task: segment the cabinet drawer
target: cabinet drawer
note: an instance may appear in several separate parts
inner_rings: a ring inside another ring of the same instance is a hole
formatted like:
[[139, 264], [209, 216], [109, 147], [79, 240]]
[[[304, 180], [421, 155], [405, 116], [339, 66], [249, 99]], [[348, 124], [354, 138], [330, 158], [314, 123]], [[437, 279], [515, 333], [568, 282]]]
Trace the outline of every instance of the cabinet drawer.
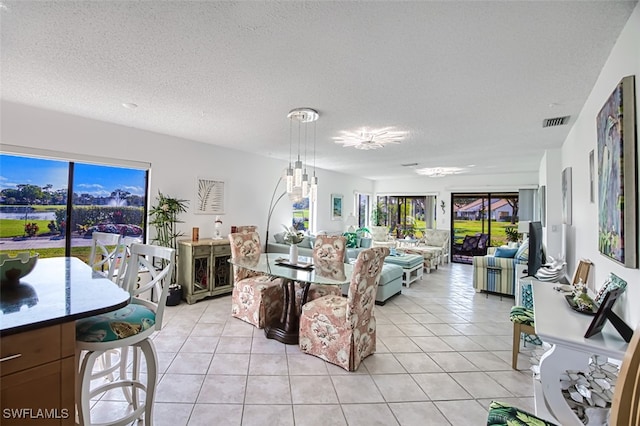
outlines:
[[56, 360], [61, 359], [62, 328], [61, 324], [7, 336], [1, 339], [0, 352], [0, 367], [2, 376]]
[[211, 253], [211, 248], [208, 246], [195, 246], [193, 250], [193, 255], [196, 256], [207, 256]]
[[215, 246], [214, 249], [214, 255], [219, 255], [217, 256], [224, 255], [231, 255], [231, 250], [229, 245], [224, 245], [226, 246]]

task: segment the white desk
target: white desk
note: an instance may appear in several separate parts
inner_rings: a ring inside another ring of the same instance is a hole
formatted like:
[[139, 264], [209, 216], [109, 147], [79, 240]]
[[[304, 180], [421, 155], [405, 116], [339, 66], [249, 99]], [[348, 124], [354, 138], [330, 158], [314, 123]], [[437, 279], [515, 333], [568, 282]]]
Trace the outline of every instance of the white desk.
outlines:
[[575, 312], [569, 306], [565, 299], [564, 293], [555, 292], [553, 283], [543, 282], [532, 280], [533, 290], [535, 325], [536, 334], [544, 341], [554, 346], [542, 356], [540, 364], [540, 379], [544, 401], [536, 401], [536, 415], [539, 410], [544, 411], [544, 407], [539, 407], [540, 403], [545, 403], [559, 424], [566, 426], [574, 425], [578, 426], [582, 424], [570, 408], [562, 396], [559, 379], [560, 374], [569, 369], [578, 370], [587, 370], [590, 356], [594, 354], [602, 355], [618, 360], [622, 359], [628, 345], [608, 322], [602, 332], [588, 339], [583, 337], [593, 317]]

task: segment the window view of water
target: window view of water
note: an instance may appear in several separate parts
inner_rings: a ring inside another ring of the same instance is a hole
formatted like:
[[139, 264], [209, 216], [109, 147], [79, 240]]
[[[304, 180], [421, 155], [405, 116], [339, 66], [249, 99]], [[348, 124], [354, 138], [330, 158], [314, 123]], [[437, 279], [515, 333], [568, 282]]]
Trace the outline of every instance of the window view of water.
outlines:
[[[0, 154], [0, 167], [2, 174], [0, 185], [0, 252], [13, 252], [23, 250], [38, 251], [40, 257], [63, 256], [86, 257], [93, 232], [108, 232], [144, 239], [147, 171], [133, 168], [71, 162], [15, 155]], [[68, 196], [72, 197], [71, 209], [67, 211]], [[66, 248], [66, 240], [70, 241], [70, 252]]]

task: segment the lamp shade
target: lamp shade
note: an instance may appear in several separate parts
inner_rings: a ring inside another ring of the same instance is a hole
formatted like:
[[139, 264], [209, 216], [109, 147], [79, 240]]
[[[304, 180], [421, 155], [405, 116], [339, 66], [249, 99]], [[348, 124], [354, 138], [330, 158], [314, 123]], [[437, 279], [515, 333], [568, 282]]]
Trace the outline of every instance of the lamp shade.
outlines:
[[530, 221], [519, 221], [518, 226], [518, 232], [520, 233], [524, 233], [528, 234], [529, 232], [529, 227]]

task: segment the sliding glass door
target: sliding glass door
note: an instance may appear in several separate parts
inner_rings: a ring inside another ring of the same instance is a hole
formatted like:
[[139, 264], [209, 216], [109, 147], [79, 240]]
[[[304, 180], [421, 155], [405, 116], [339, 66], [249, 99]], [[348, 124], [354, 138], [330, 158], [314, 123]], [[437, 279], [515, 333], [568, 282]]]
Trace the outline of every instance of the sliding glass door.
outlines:
[[451, 198], [452, 212], [452, 261], [464, 263], [471, 263], [473, 255], [485, 255], [489, 246], [501, 246], [517, 238], [518, 212], [518, 193], [454, 193]]

